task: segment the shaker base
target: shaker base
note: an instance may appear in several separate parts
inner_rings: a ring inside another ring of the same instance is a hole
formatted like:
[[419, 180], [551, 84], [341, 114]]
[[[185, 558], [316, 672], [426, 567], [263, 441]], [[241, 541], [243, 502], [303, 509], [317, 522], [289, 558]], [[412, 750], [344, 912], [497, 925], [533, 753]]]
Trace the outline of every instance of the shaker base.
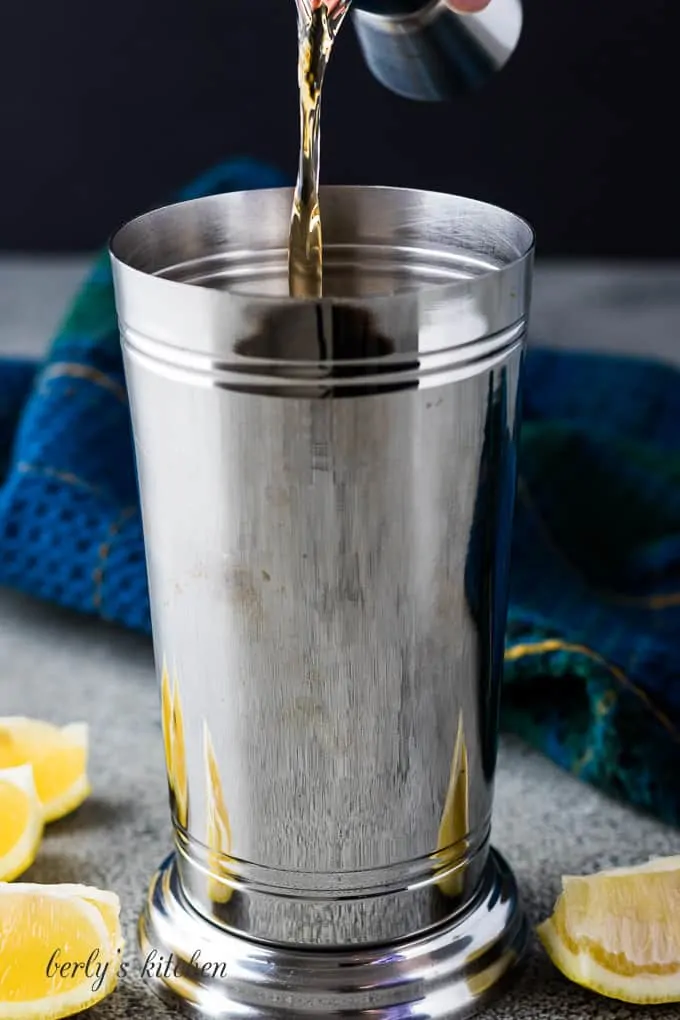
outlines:
[[524, 955], [529, 931], [519, 900], [515, 878], [502, 857], [492, 849], [477, 896], [453, 920], [414, 939], [386, 945], [317, 950], [269, 944], [243, 939], [220, 929], [202, 918], [186, 901], [179, 882], [174, 856], [168, 858], [154, 877], [138, 927], [144, 978], [155, 993], [187, 1007], [192, 1014], [223, 1020], [293, 1020], [331, 1017], [400, 1020], [406, 1016], [424, 1020], [458, 1020], [476, 1013], [510, 981]]

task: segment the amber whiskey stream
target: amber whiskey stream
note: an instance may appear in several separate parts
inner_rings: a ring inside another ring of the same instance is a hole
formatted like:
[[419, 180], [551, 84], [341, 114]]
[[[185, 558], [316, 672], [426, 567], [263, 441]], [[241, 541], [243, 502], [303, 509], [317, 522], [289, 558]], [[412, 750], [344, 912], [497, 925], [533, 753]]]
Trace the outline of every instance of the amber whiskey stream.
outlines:
[[298, 77], [300, 104], [300, 151], [298, 176], [294, 199], [289, 242], [289, 287], [291, 296], [317, 298], [323, 294], [323, 246], [319, 196], [321, 101], [325, 73], [337, 33], [350, 3], [337, 0], [296, 0], [298, 15]]

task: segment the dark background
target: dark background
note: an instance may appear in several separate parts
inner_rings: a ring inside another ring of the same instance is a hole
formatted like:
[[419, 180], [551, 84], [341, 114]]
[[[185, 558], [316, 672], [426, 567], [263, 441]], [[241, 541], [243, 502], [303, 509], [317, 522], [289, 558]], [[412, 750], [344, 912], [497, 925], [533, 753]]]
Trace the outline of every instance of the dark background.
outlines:
[[[331, 68], [325, 100], [323, 179], [337, 183], [380, 183], [455, 191], [498, 203], [528, 217], [537, 229], [542, 254], [630, 257], [680, 257], [679, 85], [680, 5], [676, 0], [525, 0], [526, 23], [520, 50], [494, 83], [472, 98], [449, 105], [414, 105], [385, 92], [365, 70], [351, 26], [343, 30]], [[293, 177], [297, 143], [294, 0], [119, 0], [105, 4], [85, 0], [4, 2], [0, 38], [0, 249], [31, 251], [84, 250], [99, 246], [118, 223], [167, 197], [173, 189], [226, 156], [251, 155], [275, 163]]]

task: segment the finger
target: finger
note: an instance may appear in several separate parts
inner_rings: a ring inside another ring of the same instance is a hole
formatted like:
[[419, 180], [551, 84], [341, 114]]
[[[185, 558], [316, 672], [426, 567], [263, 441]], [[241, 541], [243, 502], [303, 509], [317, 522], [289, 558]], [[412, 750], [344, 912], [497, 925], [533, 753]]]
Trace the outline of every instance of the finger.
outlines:
[[489, 4], [491, 0], [448, 0], [449, 5], [455, 10], [461, 13], [476, 13], [486, 8]]

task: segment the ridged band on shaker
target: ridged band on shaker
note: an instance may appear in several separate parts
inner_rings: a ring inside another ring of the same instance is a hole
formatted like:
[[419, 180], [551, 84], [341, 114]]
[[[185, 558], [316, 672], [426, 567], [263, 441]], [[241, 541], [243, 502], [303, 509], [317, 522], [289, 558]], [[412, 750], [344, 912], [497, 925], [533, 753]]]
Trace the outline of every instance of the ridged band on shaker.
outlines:
[[[524, 341], [527, 321], [523, 318], [510, 327], [493, 335], [442, 350], [402, 353], [358, 361], [345, 360], [332, 362], [291, 361], [234, 357], [222, 359], [206, 354], [173, 348], [133, 329], [124, 322], [120, 323], [121, 339], [127, 354], [150, 369], [167, 377], [201, 386], [249, 389], [273, 388], [294, 389], [296, 397], [306, 388], [317, 390], [321, 387], [334, 390], [365, 388], [373, 391], [415, 384], [422, 386], [443, 385], [489, 371], [507, 359]], [[355, 375], [348, 371], [353, 367], [364, 369]], [[342, 371], [342, 376], [334, 375], [333, 371]]]

